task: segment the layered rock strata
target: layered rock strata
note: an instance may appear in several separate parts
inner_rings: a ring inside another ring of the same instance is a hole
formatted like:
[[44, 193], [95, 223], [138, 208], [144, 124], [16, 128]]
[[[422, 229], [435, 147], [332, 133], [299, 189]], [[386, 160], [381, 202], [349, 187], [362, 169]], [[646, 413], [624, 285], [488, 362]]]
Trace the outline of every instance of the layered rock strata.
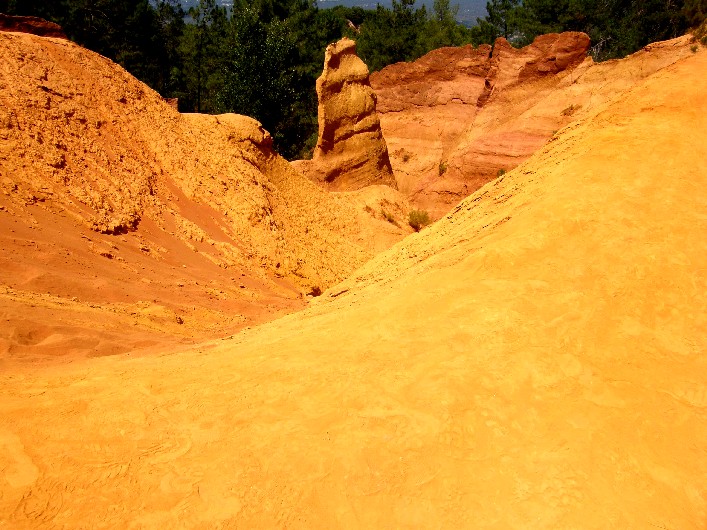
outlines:
[[322, 75], [317, 80], [316, 87], [319, 100], [318, 112], [319, 130], [317, 143], [312, 160], [298, 162], [299, 168], [310, 178], [330, 190], [341, 191], [359, 189], [369, 185], [384, 184], [395, 188], [396, 184], [390, 163], [387, 146], [380, 127], [380, 123], [376, 109], [376, 96], [370, 85], [368, 68], [356, 54], [356, 43], [346, 37], [327, 47]]
[[391, 161], [399, 188], [417, 208], [425, 209], [435, 218], [442, 216], [462, 199], [486, 183], [518, 165], [539, 149], [561, 129], [571, 122], [594, 113], [603, 105], [621, 96], [638, 82], [691, 53], [688, 37], [652, 44], [625, 60], [595, 64], [587, 55], [589, 39], [584, 33], [572, 32], [540, 36], [530, 46], [516, 50], [504, 39], [498, 39], [494, 46], [444, 48], [433, 51], [414, 62], [391, 65], [371, 75], [371, 84], [377, 95], [381, 127], [391, 152]]
[[[557, 87], [566, 72], [570, 71], [584, 60], [590, 43], [588, 36], [580, 32], [542, 35], [526, 48], [515, 49], [504, 39], [498, 39], [494, 46], [444, 48], [432, 51], [415, 62], [393, 64], [371, 76], [371, 85], [378, 95], [382, 129], [391, 149], [391, 159], [399, 188], [418, 206], [439, 217], [460, 200], [502, 172], [514, 167], [533, 153], [570, 118], [557, 112], [551, 121], [534, 119], [515, 123], [539, 96]], [[519, 87], [524, 87], [510, 101], [504, 100], [505, 94]]]

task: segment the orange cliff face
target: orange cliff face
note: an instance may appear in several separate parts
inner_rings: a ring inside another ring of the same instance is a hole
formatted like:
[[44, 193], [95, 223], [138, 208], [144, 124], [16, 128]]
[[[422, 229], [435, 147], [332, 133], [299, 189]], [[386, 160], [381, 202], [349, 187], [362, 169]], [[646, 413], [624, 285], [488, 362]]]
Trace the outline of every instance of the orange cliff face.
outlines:
[[[684, 55], [681, 47], [667, 42], [658, 46], [668, 66], [626, 83], [632, 87], [569, 124], [520, 166], [468, 196], [438, 222], [377, 256], [303, 311], [225, 339], [139, 359], [116, 356], [59, 366], [2, 366], [0, 382], [0, 526], [17, 529], [46, 527], [225, 528], [445, 528], [508, 529], [703, 528], [707, 517], [707, 357], [707, 93], [704, 89], [707, 49]], [[588, 68], [584, 75], [601, 87], [611, 74], [632, 73], [636, 57], [601, 70]]]
[[117, 65], [66, 40], [0, 30], [0, 201], [0, 307], [6, 319], [0, 323], [0, 352], [13, 358], [34, 351], [54, 355], [104, 355], [157, 344], [162, 340], [195, 340], [229, 333], [303, 306], [306, 292], [327, 288], [406, 232], [368, 214], [365, 201], [332, 196], [302, 176], [272, 150], [269, 134], [254, 120], [241, 116], [180, 115], [156, 94]]
[[570, 33], [543, 35], [526, 48], [514, 49], [503, 39], [497, 40], [492, 54], [489, 46], [438, 49], [412, 63], [397, 63], [371, 75], [371, 84], [378, 97], [378, 110], [399, 188], [415, 206], [429, 211], [435, 219], [444, 215], [459, 201], [489, 181], [520, 164], [540, 148], [561, 128], [580, 117], [589, 115], [600, 105], [621, 96], [642, 79], [689, 54], [689, 37], [652, 45], [624, 60], [595, 64], [586, 56], [590, 41], [584, 33]]

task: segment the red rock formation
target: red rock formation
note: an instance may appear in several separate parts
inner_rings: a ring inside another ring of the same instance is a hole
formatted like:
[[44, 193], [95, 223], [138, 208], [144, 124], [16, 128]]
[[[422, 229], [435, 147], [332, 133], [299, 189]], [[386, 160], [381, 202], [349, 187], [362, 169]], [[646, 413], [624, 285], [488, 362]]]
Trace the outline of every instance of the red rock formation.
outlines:
[[[552, 121], [542, 120], [510, 124], [512, 120], [523, 114], [537, 97], [557, 87], [564, 78], [561, 74], [571, 70], [584, 60], [590, 43], [588, 35], [571, 32], [540, 36], [530, 45], [521, 49], [513, 49], [505, 39], [497, 39], [492, 53], [491, 46], [446, 48], [433, 51], [413, 63], [398, 63], [371, 75], [371, 84], [379, 98], [379, 109], [384, 134], [391, 148], [392, 160], [399, 188], [418, 206], [428, 210], [435, 217], [440, 217], [462, 198], [498, 175], [499, 171], [512, 168], [529, 156], [571, 118], [558, 112]], [[519, 93], [509, 102], [501, 94], [522, 86], [527, 93]]]
[[689, 37], [653, 44], [624, 61], [609, 61], [599, 64], [586, 57], [590, 39], [583, 33], [564, 33], [540, 36], [530, 45], [522, 49], [513, 49], [505, 39], [497, 39], [492, 53], [490, 46], [446, 48], [433, 51], [413, 63], [397, 63], [371, 75], [371, 84], [377, 95], [381, 126], [391, 152], [391, 161], [399, 188], [417, 208], [425, 209], [435, 218], [441, 217], [460, 200], [500, 174], [514, 168], [547, 142], [560, 129], [623, 94], [638, 82], [689, 54]]
[[414, 107], [431, 107], [455, 102], [474, 105], [484, 89], [484, 81], [489, 72], [491, 64], [490, 60], [491, 46], [483, 45], [476, 49], [468, 45], [461, 47], [450, 47], [433, 50], [415, 62], [407, 63], [397, 63], [371, 75], [371, 83], [378, 97], [378, 112], [383, 113], [404, 111]]
[[66, 39], [63, 29], [56, 23], [50, 22], [38, 17], [26, 16], [13, 16], [0, 13], [0, 31], [28, 33], [40, 36], [47, 37], [61, 38]]
[[478, 111], [477, 103], [485, 94], [486, 77], [491, 67], [490, 60], [491, 46], [482, 46], [476, 49], [469, 45], [456, 48], [443, 48], [430, 52], [415, 62], [393, 64], [371, 75], [371, 84], [378, 97], [378, 111], [381, 117], [381, 126], [390, 149], [391, 159], [399, 189], [415, 201], [417, 205], [429, 209], [429, 205], [420, 200], [418, 183], [423, 176], [434, 176], [445, 171], [442, 162], [445, 146], [454, 145], [456, 140], [474, 120]]
[[317, 81], [319, 132], [318, 140], [312, 161], [300, 161], [297, 166], [313, 180], [332, 190], [353, 190], [376, 184], [385, 184], [395, 188], [396, 184], [391, 167], [386, 143], [382, 134], [376, 108], [376, 96], [370, 85], [368, 67], [356, 56], [355, 41], [345, 38], [327, 47], [323, 72]]
[[579, 32], [566, 32], [561, 34], [550, 34], [539, 36], [528, 46], [519, 50], [514, 48], [503, 38], [497, 39], [494, 48], [492, 61], [497, 71], [492, 70], [491, 76], [495, 85], [509, 86], [548, 75], [556, 74], [581, 63], [585, 58], [590, 45], [590, 40], [587, 34]]

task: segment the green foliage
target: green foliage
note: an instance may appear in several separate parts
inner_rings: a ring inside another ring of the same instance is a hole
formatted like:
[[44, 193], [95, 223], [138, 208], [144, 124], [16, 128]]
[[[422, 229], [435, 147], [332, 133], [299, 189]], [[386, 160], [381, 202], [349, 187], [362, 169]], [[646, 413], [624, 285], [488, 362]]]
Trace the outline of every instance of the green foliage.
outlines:
[[491, 27], [494, 33], [499, 37], [510, 38], [514, 32], [518, 29], [517, 21], [519, 0], [492, 0], [487, 3], [487, 14], [486, 21]]
[[707, 0], [685, 0], [684, 4], [683, 13], [690, 28], [696, 28], [700, 26], [707, 17]]
[[439, 165], [438, 166], [438, 175], [441, 176], [445, 173], [447, 169], [447, 165], [444, 161], [440, 161]]
[[193, 23], [186, 25], [180, 45], [180, 50], [183, 60], [183, 69], [186, 87], [180, 106], [182, 110], [201, 112], [213, 112], [217, 109], [216, 98], [217, 94], [221, 91], [224, 83], [223, 74], [223, 69], [225, 65], [225, 51], [228, 22], [225, 9], [218, 6], [215, 0], [199, 0], [199, 4], [188, 12]]
[[457, 25], [456, 20], [459, 9], [459, 4], [451, 6], [449, 0], [434, 0], [433, 5], [433, 12], [434, 14], [433, 19], [441, 24], [445, 27], [450, 28]]
[[264, 0], [253, 3], [242, 1], [236, 5], [230, 22], [223, 68], [224, 84], [217, 98], [217, 109], [221, 112], [234, 112], [251, 116], [259, 120], [274, 138], [275, 148], [286, 158], [305, 158], [310, 157], [316, 143], [318, 125], [315, 83], [322, 70], [326, 45], [342, 37], [345, 20], [328, 10], [317, 10], [312, 2], [296, 0], [282, 1]]
[[168, 97], [175, 97], [185, 100], [185, 80], [182, 54], [180, 52], [180, 45], [185, 29], [185, 13], [176, 0], [160, 0], [155, 5], [156, 36], [159, 42], [163, 43], [161, 57], [158, 62], [159, 78], [153, 83], [148, 83], [159, 92]]
[[388, 10], [379, 4], [373, 15], [367, 17], [360, 26], [360, 33], [357, 38], [357, 51], [359, 55], [366, 63], [371, 71], [379, 70], [385, 66], [396, 62], [411, 60], [420, 56], [424, 53], [421, 38], [427, 18], [425, 9], [413, 10], [414, 0], [393, 0], [393, 10]]
[[420, 230], [431, 223], [431, 220], [428, 213], [422, 210], [410, 210], [408, 220], [410, 226], [416, 231]]
[[596, 61], [622, 57], [639, 49], [652, 41], [668, 39], [683, 34], [690, 25], [695, 25], [704, 19], [704, 5], [707, 0], [644, 0], [522, 0], [491, 0], [487, 5], [488, 15], [483, 19], [479, 19], [476, 27], [472, 28], [474, 44], [485, 43], [492, 44], [497, 36], [504, 36], [515, 45], [520, 46], [528, 44], [537, 36], [545, 33], [567, 31], [582, 31], [590, 36], [592, 43], [591, 52]]
[[289, 115], [294, 98], [294, 84], [295, 72], [292, 66], [296, 53], [296, 47], [285, 24], [276, 18], [267, 23], [261, 20], [257, 11], [251, 8], [245, 8], [233, 14], [230, 24], [228, 39], [230, 52], [225, 62], [224, 75], [224, 84], [217, 97], [217, 109], [221, 112], [233, 112], [251, 116], [259, 120], [271, 134], [276, 144], [283, 144], [286, 133], [286, 117]]
[[459, 5], [450, 5], [450, 0], [434, 0], [433, 7], [433, 13], [427, 22], [427, 26], [424, 31], [424, 50], [428, 51], [442, 47], [451, 46], [460, 46], [466, 44], [471, 43], [471, 31], [462, 25], [458, 23], [456, 19], [458, 15]]
[[707, 46], [707, 19], [704, 19], [700, 25], [693, 30], [693, 35], [695, 39], [700, 41], [703, 45]]

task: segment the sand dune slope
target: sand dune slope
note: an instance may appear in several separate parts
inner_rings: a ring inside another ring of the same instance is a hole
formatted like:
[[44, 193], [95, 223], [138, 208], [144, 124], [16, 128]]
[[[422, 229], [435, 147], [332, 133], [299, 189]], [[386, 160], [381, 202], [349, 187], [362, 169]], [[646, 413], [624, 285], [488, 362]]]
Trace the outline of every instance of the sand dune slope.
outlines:
[[529, 161], [470, 196], [437, 224], [395, 245], [306, 310], [222, 341], [156, 358], [102, 358], [49, 370], [23, 368], [1, 374], [0, 387], [0, 527], [255, 528], [639, 528], [700, 529], [707, 521], [707, 240], [707, 94], [704, 89], [707, 52], [700, 51], [650, 77], [583, 123], [571, 123]]

